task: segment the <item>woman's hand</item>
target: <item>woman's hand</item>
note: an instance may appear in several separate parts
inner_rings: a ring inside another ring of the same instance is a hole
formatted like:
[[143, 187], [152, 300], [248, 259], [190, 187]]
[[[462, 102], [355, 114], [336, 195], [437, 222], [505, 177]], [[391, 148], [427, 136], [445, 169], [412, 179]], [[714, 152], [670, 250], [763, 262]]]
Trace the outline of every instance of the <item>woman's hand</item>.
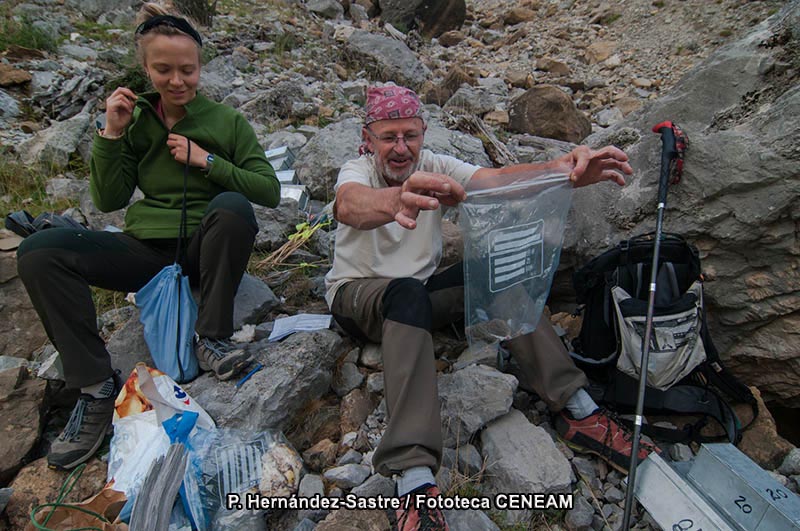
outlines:
[[191, 144], [191, 149], [189, 165], [205, 169], [207, 165], [207, 157], [209, 153], [194, 142], [183, 136], [175, 134], [170, 134], [167, 141], [167, 145], [170, 149], [170, 153], [176, 161], [186, 165], [187, 159], [187, 146]]
[[125, 87], [118, 87], [106, 100], [106, 127], [103, 136], [118, 137], [122, 135], [126, 127], [130, 123], [137, 96], [134, 92]]
[[570, 179], [576, 188], [607, 180], [615, 182], [622, 187], [625, 183], [624, 174], [630, 175], [634, 172], [628, 161], [628, 156], [621, 150], [613, 146], [608, 146], [596, 151], [584, 146], [579, 146], [570, 153], [560, 159], [571, 167]]

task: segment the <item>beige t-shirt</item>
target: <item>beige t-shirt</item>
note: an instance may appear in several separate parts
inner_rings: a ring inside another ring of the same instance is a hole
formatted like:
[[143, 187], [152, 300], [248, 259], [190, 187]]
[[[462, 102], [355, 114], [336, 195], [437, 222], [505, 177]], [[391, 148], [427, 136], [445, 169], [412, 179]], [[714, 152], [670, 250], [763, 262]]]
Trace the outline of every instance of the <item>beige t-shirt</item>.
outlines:
[[[339, 288], [348, 281], [366, 278], [414, 278], [425, 282], [432, 275], [439, 264], [442, 253], [441, 221], [444, 211], [442, 207], [434, 211], [421, 211], [417, 219], [417, 227], [412, 230], [405, 229], [395, 221], [370, 230], [360, 230], [340, 223], [337, 228], [333, 267], [326, 276], [326, 301], [330, 307]], [[428, 150], [422, 150], [418, 170], [448, 175], [464, 186], [480, 167], [459, 160], [453, 157], [435, 154]], [[364, 155], [357, 159], [349, 161], [342, 166], [334, 190], [346, 183], [353, 182], [374, 188], [384, 188], [389, 187], [376, 170], [372, 155]]]

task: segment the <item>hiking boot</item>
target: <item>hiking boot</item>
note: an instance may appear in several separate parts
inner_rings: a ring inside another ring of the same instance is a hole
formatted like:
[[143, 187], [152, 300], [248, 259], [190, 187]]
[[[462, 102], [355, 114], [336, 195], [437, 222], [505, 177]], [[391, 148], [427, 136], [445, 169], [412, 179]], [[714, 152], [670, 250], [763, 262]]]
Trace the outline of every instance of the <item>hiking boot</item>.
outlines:
[[421, 495], [436, 497], [442, 495], [436, 485], [426, 484], [414, 490], [400, 498], [401, 508], [396, 510], [393, 515], [390, 510], [390, 520], [394, 520], [392, 524], [395, 531], [450, 531], [443, 514], [438, 508], [430, 509], [422, 503], [416, 504], [416, 496]]
[[49, 467], [64, 470], [69, 470], [88, 460], [99, 449], [111, 427], [117, 394], [123, 385], [116, 374], [113, 376], [115, 383], [115, 389], [111, 397], [105, 398], [96, 398], [87, 394], [81, 394], [64, 429], [58, 437], [52, 444], [47, 457]]
[[[622, 473], [627, 474], [632, 450], [632, 431], [618, 421], [613, 413], [601, 408], [591, 415], [581, 420], [577, 420], [571, 417], [567, 411], [562, 411], [560, 415], [555, 418], [555, 427], [561, 439], [571, 448], [579, 452], [595, 454], [605, 460], [613, 467]], [[640, 440], [638, 455], [639, 462], [645, 459], [650, 453], [654, 451], [660, 454], [661, 450], [656, 446]]]
[[202, 337], [196, 342], [195, 351], [200, 368], [205, 371], [211, 370], [216, 373], [218, 379], [223, 380], [229, 379], [246, 366], [249, 365], [252, 360], [251, 356], [242, 349], [237, 348], [230, 342], [223, 340], [216, 340]]

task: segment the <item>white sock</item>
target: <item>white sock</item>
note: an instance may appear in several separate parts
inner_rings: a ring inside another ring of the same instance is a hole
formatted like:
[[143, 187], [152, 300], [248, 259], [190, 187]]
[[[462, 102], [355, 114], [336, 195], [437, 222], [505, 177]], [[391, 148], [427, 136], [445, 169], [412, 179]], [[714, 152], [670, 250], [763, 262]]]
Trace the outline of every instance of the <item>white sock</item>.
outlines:
[[435, 485], [435, 479], [430, 468], [425, 466], [417, 466], [405, 470], [402, 475], [397, 478], [397, 486], [398, 496], [402, 497], [417, 488], [426, 484]]
[[105, 380], [93, 385], [81, 388], [81, 393], [89, 395], [97, 399], [109, 398], [113, 396], [115, 389], [115, 382], [113, 377], [110, 377]]
[[591, 415], [594, 411], [598, 409], [598, 406], [585, 389], [580, 388], [569, 398], [565, 405], [566, 408], [576, 420], [581, 420]]

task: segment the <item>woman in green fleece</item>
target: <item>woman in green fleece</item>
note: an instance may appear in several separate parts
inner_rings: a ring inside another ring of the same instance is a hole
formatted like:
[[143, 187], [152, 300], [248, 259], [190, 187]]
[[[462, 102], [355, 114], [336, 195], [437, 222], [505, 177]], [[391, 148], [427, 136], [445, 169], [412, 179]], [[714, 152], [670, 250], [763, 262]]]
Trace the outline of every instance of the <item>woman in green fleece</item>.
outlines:
[[195, 350], [202, 369], [214, 371], [220, 378], [230, 378], [249, 362], [248, 355], [225, 342], [233, 332], [233, 299], [248, 261], [258, 228], [250, 202], [272, 207], [279, 203], [280, 186], [249, 123], [236, 111], [199, 95], [201, 37], [189, 22], [149, 2], [141, 10], [135, 36], [136, 52], [155, 91], [139, 95], [124, 87], [117, 88], [106, 101], [106, 129], [95, 134], [91, 164], [90, 192], [97, 207], [104, 212], [125, 208], [137, 186], [145, 196], [128, 208], [123, 233], [51, 229], [28, 236], [18, 250], [18, 271], [51, 340], [61, 354], [66, 383], [83, 391], [66, 429], [53, 444], [48, 459], [51, 467], [70, 469], [87, 460], [101, 444], [112, 419], [114, 398], [121, 386], [96, 325], [96, 315], [89, 286], [135, 293], [165, 266], [173, 262], [176, 252], [184, 193], [184, 169], [188, 165], [186, 196], [188, 238], [181, 266], [200, 291]]

